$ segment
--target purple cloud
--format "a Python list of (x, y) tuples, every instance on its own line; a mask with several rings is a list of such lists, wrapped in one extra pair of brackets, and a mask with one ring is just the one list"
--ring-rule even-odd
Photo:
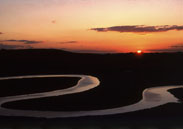
[(93, 30), (99, 32), (104, 32), (113, 31), (122, 33), (126, 32), (139, 33), (145, 33), (160, 32), (164, 32), (172, 30), (180, 31), (183, 30), (183, 26), (173, 25), (167, 25), (157, 26), (153, 26), (137, 25), (134, 25), (130, 26), (115, 26), (104, 28), (92, 28), (89, 30)]
[(6, 40), (4, 41), (13, 42), (21, 42), (25, 44), (35, 44), (42, 43), (42, 41), (38, 41), (30, 40), (16, 40), (12, 39), (10, 40)]
[(30, 48), (28, 49), (33, 48), (29, 46), (17, 45), (9, 45), (2, 43), (0, 43), (0, 49), (23, 49)]

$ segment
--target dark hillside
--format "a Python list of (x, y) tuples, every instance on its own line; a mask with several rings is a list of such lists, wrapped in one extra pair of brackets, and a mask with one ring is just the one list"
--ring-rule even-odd
[[(4, 50), (0, 51), (0, 58), (1, 62), (0, 66), (0, 76), (26, 75), (49, 74), (81, 74), (90, 75), (98, 77), (101, 82), (100, 86), (92, 90), (78, 94), (69, 95), (65, 96), (57, 97), (46, 98), (34, 100), (29, 100), (25, 102), (15, 102), (4, 105), (16, 108), (43, 110), (85, 110), (107, 108), (116, 107), (120, 106), (134, 103), (141, 99), (141, 95), (143, 90), (148, 87), (158, 86), (163, 85), (174, 85), (183, 84), (182, 74), (183, 72), (183, 53), (153, 53), (138, 55), (132, 53), (124, 54), (83, 54), (67, 52), (59, 50), (49, 50), (39, 49), (35, 50)], [(39, 107), (39, 104), (46, 106)], [(37, 103), (36, 105), (32, 103)]]

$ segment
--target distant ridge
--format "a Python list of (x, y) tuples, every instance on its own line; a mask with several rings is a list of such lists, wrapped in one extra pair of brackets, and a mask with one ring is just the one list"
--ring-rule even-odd
[(1, 49), (0, 52), (4, 51), (8, 51), (11, 52), (9, 51), (16, 52), (14, 51), (19, 52), (53, 52), (66, 53), (75, 53), (73, 52), (67, 51), (59, 49)]
[[(1, 54), (5, 53), (9, 55), (10, 54), (42, 54), (40, 55), (45, 54), (60, 54), (65, 55), (63, 54), (72, 55), (74, 54), (79, 55), (84, 55), (82, 54), (91, 55), (132, 55), (136, 54), (135, 52), (121, 53), (97, 53), (83, 52), (83, 53), (75, 51), (70, 51), (59, 49), (0, 49), (0, 54)], [(183, 54), (183, 52), (154, 52), (156, 53), (152, 52), (154, 53), (143, 53), (143, 55), (159, 54), (161, 55), (164, 54), (162, 55), (166, 54), (164, 55), (169, 54)]]

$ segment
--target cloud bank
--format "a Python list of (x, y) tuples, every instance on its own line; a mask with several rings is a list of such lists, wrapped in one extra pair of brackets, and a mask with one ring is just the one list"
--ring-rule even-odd
[(160, 32), (164, 32), (172, 30), (180, 31), (183, 30), (183, 26), (173, 25), (169, 25), (157, 26), (153, 26), (137, 25), (134, 25), (130, 26), (115, 26), (104, 28), (92, 28), (89, 30), (93, 30), (99, 32), (104, 32), (113, 31), (123, 33), (127, 32), (136, 33), (145, 33)]
[(182, 48), (183, 50), (183, 44), (180, 44), (171, 46), (173, 48)]
[(62, 44), (67, 44), (78, 43), (78, 41), (68, 41), (64, 42), (59, 42)]
[(161, 49), (149, 49), (146, 51), (155, 52), (183, 52), (183, 44), (176, 44), (178, 45), (174, 45), (167, 47), (169, 48)]
[(6, 40), (4, 41), (11, 42), (20, 42), (26, 44), (35, 44), (42, 43), (42, 41), (38, 41), (30, 40), (16, 40), (12, 39), (10, 40)]
[(25, 48), (25, 46), (17, 45), (9, 45), (1, 43), (0, 44), (0, 49), (21, 49)]

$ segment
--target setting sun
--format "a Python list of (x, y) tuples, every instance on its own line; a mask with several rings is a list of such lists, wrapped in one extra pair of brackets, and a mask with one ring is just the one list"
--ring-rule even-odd
[(137, 54), (141, 54), (142, 52), (142, 50), (138, 50), (137, 53)]

